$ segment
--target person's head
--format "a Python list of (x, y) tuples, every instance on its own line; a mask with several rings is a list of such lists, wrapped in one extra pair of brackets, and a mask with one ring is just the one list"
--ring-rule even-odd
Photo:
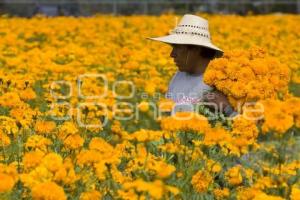
[(217, 56), (217, 52), (216, 50), (200, 46), (194, 45), (176, 44), (172, 44), (173, 49), (172, 50), (170, 55), (174, 60), (179, 70), (183, 72), (187, 72), (191, 74), (196, 74), (203, 73), (209, 62)]

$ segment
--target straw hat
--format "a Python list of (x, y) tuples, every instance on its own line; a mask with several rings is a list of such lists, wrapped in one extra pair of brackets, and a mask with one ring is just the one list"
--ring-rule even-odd
[(213, 44), (212, 44), (209, 31), (208, 22), (207, 20), (198, 16), (193, 15), (189, 14), (185, 14), (175, 29), (172, 30), (169, 35), (160, 37), (148, 38), (146, 39), (149, 39), (162, 42), (169, 44), (183, 44), (196, 45), (205, 47), (216, 50), (219, 56), (223, 55), (223, 51), (219, 48)]

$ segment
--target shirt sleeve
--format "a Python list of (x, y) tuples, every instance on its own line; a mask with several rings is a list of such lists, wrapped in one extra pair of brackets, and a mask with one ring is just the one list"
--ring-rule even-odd
[(175, 83), (175, 79), (177, 75), (178, 77), (178, 72), (176, 72), (173, 76), (170, 82), (169, 83), (167, 93), (165, 94), (165, 98), (170, 99), (172, 99), (172, 95), (175, 95), (172, 93), (174, 93), (173, 89), (175, 86), (174, 87)]

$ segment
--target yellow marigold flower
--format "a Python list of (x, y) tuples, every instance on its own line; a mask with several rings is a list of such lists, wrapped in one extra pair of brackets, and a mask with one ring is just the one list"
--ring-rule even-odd
[(138, 106), (139, 110), (142, 112), (147, 112), (149, 109), (149, 103), (144, 101), (142, 101)]
[(175, 166), (168, 164), (163, 161), (158, 161), (154, 162), (152, 165), (149, 163), (147, 163), (147, 168), (151, 169), (152, 170), (156, 171), (156, 175), (160, 178), (166, 178), (170, 176), (176, 169)]
[(181, 145), (177, 143), (165, 143), (167, 144), (160, 145), (158, 148), (163, 151), (171, 153), (183, 153), (183, 149), (184, 149), (183, 145)]
[(214, 189), (213, 192), (217, 200), (218, 199), (222, 199), (227, 198), (230, 194), (230, 192), (228, 188), (223, 188), (225, 189)]
[(298, 97), (293, 97), (293, 96), (289, 98), (284, 101), (285, 103), (285, 105), (283, 106), (287, 111), (289, 113), (293, 114), (294, 118), (294, 123), (296, 127), (300, 128), (300, 98)]
[(63, 161), (61, 156), (55, 153), (50, 153), (48, 154), (43, 158), (42, 163), (49, 171), (54, 172), (58, 170), (62, 167), (63, 163), (61, 162)]
[(123, 184), (123, 188), (126, 190), (134, 189), (139, 192), (148, 192), (152, 199), (161, 199), (166, 192), (171, 192), (176, 195), (177, 194), (179, 193), (178, 189), (174, 187), (166, 185), (160, 180), (156, 180), (152, 182), (146, 182), (140, 179), (130, 182), (127, 182)]
[(84, 150), (79, 153), (76, 157), (77, 157), (77, 163), (80, 165), (88, 165), (100, 163), (101, 165), (105, 163), (110, 164), (119, 164), (120, 162), (120, 152), (116, 151), (113, 147), (104, 140), (101, 138), (93, 138), (89, 146), (90, 150)]
[(55, 172), (53, 179), (53, 181), (60, 181), (64, 182), (64, 178), (67, 176), (67, 172), (65, 168), (63, 167), (59, 169)]
[(248, 50), (249, 51), (241, 50), (226, 51), (222, 58), (216, 59), (209, 63), (209, 65), (204, 75), (204, 80), (208, 85), (214, 86), (228, 96), (233, 106), (238, 110), (238, 103), (244, 104), (244, 102), (261, 100), (269, 98), (276, 98), (278, 92), (285, 94), (288, 92), (288, 83), (290, 79), (290, 72), (288, 67), (275, 58), (269, 56), (263, 48), (253, 47)]
[(221, 165), (219, 164), (215, 164), (217, 165), (213, 165), (211, 171), (215, 173), (217, 173), (221, 171), (222, 169)]
[(27, 100), (31, 100), (36, 98), (36, 94), (35, 93), (31, 88), (26, 88), (28, 89), (22, 90), (19, 92), (19, 95), (21, 99), (26, 101)]
[(221, 171), (222, 170), (222, 166), (220, 165), (221, 164), (213, 160), (209, 159), (207, 161), (207, 166), (206, 166), (208, 170), (209, 170), (214, 173), (217, 173)]
[(18, 175), (15, 163), (12, 163), (8, 165), (5, 165), (0, 163), (0, 178), (1, 182), (0, 187), (0, 193), (3, 192), (9, 192), (14, 186), (18, 179)]
[(32, 195), (33, 199), (42, 200), (55, 200), (53, 199), (60, 200), (65, 200), (67, 199), (65, 194), (63, 188), (53, 182), (44, 182), (46, 183), (42, 183), (38, 184), (32, 188)]
[(293, 162), (287, 163), (283, 165), (282, 166), (282, 172), (279, 171), (279, 175), (281, 173), (286, 173), (286, 174), (295, 176), (297, 174), (297, 170), (300, 169), (300, 161), (298, 160), (294, 160)]
[(165, 132), (159, 131), (155, 131), (143, 129), (142, 129), (138, 131), (137, 131), (126, 136), (123, 138), (130, 140), (136, 140), (140, 142), (155, 141), (159, 140), (163, 137), (164, 133)]
[(257, 138), (259, 132), (256, 123), (256, 121), (247, 119), (247, 118), (240, 115), (233, 120), (232, 130), (230, 132), (232, 138), (230, 139), (230, 143), (225, 146), (229, 149), (229, 153), (235, 155), (240, 156), (240, 155), (248, 153), (249, 148), (253, 149), (257, 147), (257, 142), (256, 138)]
[(299, 84), (300, 82), (300, 73), (295, 73), (295, 71), (292, 75), (292, 79), (291, 77), (292, 82)]
[(274, 131), (280, 134), (284, 133), (290, 128), (294, 125), (294, 119), (292, 113), (289, 113), (285, 106), (285, 102), (277, 100), (266, 100), (261, 102), (264, 106), (264, 122), (262, 128), (263, 132), (265, 133), (270, 131)]
[(284, 198), (278, 196), (268, 195), (262, 192), (262, 193), (259, 194), (254, 197), (253, 200), (267, 200), (265, 199), (270, 200), (284, 200)]
[(5, 192), (9, 192), (13, 187), (15, 183), (14, 178), (6, 174), (0, 172), (0, 178), (1, 182), (0, 187), (0, 193)]
[(226, 180), (227, 180), (229, 184), (236, 186), (241, 184), (243, 180), (243, 178), (240, 171), (241, 171), (241, 167), (242, 166), (238, 165), (236, 166), (235, 166), (229, 169), (225, 174)]
[(99, 154), (98, 151), (92, 150), (83, 150), (76, 156), (77, 162), (80, 165), (84, 165), (88, 164), (89, 165), (93, 163), (97, 162), (102, 158), (97, 154)]
[(131, 177), (126, 176), (123, 172), (119, 171), (118, 167), (116, 165), (112, 165), (111, 172), (112, 176), (115, 181), (116, 182), (120, 184), (123, 184), (124, 182), (132, 180)]
[(72, 135), (78, 133), (78, 129), (77, 128), (73, 122), (64, 122), (64, 124), (60, 127), (59, 128), (59, 138), (63, 140), (69, 135)]
[(257, 195), (261, 193), (261, 191), (259, 189), (255, 188), (250, 188), (240, 187), (238, 188), (237, 199), (240, 200), (251, 200)]
[(94, 150), (98, 150), (103, 152), (106, 151), (111, 151), (109, 150), (113, 151), (113, 147), (102, 138), (98, 137), (94, 137), (91, 141), (89, 145), (89, 149)]
[(177, 188), (173, 186), (166, 185), (166, 190), (170, 192), (176, 196), (176, 195), (180, 193), (180, 190)]
[(96, 171), (96, 175), (97, 177), (100, 181), (104, 181), (106, 177), (106, 176), (105, 172), (107, 171), (107, 167), (105, 161), (100, 161), (94, 165), (96, 170), (94, 171)]
[(238, 117), (233, 120), (233, 125), (231, 133), (236, 136), (241, 136), (247, 139), (254, 139), (258, 136), (258, 132), (259, 132), (256, 124), (255, 121), (251, 120), (248, 120), (243, 117)]
[(18, 94), (14, 92), (6, 92), (8, 93), (4, 93), (0, 98), (0, 106), (9, 107), (11, 108), (16, 107), (22, 106), (24, 103), (20, 98)]
[(205, 133), (203, 144), (207, 145), (209, 146), (218, 144), (221, 146), (223, 146), (229, 143), (231, 139), (231, 135), (230, 135), (229, 131), (225, 130), (224, 128), (220, 126), (216, 126), (216, 127), (208, 129)]
[(244, 169), (244, 171), (247, 179), (248, 178), (250, 180), (252, 180), (254, 174), (255, 174), (254, 170), (250, 169)]
[(73, 183), (79, 179), (79, 178), (75, 172), (73, 164), (72, 165), (71, 160), (70, 158), (66, 158), (64, 162), (62, 167), (56, 171), (54, 175), (53, 180), (58, 181), (60, 181), (67, 185), (73, 184)]
[[(203, 152), (199, 147), (195, 147), (195, 148), (192, 152), (191, 158), (193, 161), (196, 160), (202, 159), (206, 159), (206, 156)], [(183, 153), (188, 152), (188, 150), (182, 150), (181, 153)], [(216, 168), (213, 169), (216, 170)], [(184, 146), (183, 144), (182, 146)], [(191, 153), (187, 153), (189, 154)]]
[(120, 122), (121, 121), (114, 120), (111, 127), (112, 132), (117, 134), (121, 134), (123, 130), (122, 126)]
[(189, 113), (181, 112), (177, 112), (174, 116), (166, 117), (161, 120), (161, 128), (164, 130), (170, 131), (187, 130), (185, 131), (190, 130), (199, 132), (204, 133), (210, 126), (206, 117), (203, 116), (196, 113), (188, 112)]
[(56, 126), (55, 122), (51, 121), (37, 121), (34, 128), (35, 128), (35, 131), (40, 134), (48, 134), (52, 132), (56, 127)]
[(255, 184), (254, 183), (255, 188), (257, 188), (261, 190), (263, 190), (271, 187), (275, 185), (275, 184), (271, 177), (270, 177), (264, 176), (266, 177), (262, 177), (257, 180)]
[(150, 81), (151, 82), (147, 82), (145, 86), (145, 92), (152, 96), (153, 96), (156, 90), (155, 83), (154, 83)]
[(27, 128), (31, 127), (34, 121), (33, 118), (41, 114), (37, 109), (34, 109), (30, 108), (30, 106), (26, 104), (26, 106), (19, 107), (11, 109), (9, 114), (14, 118), (21, 124), (22, 128)]
[(129, 189), (124, 190), (118, 190), (118, 195), (121, 199), (128, 200), (139, 200), (141, 197), (141, 195), (136, 194), (136, 191), (135, 193), (134, 189)]
[(160, 99), (158, 103), (158, 107), (160, 112), (171, 112), (175, 104), (175, 102), (170, 99), (166, 99), (162, 98), (164, 99)]
[(19, 129), (17, 126), (16, 121), (15, 119), (5, 116), (0, 116), (0, 128), (2, 131), (2, 132), (7, 134), (8, 135), (12, 134), (15, 135), (18, 133)]
[(39, 165), (41, 161), (45, 154), (44, 153), (44, 152), (37, 150), (35, 151), (29, 152), (24, 154), (23, 159), (23, 164), (25, 168), (25, 169), (29, 169), (35, 167)]
[(85, 192), (80, 195), (80, 200), (90, 200), (101, 199), (102, 197), (101, 198), (101, 193), (99, 191), (93, 190), (94, 191)]
[(135, 180), (131, 185), (127, 183), (126, 183), (122, 186), (127, 189), (133, 187), (137, 190), (140, 191), (148, 192), (152, 198), (157, 199), (161, 199), (163, 195), (163, 185), (162, 181), (158, 180), (157, 180), (153, 182), (145, 182), (141, 180)]
[(42, 136), (38, 135), (33, 135), (28, 138), (26, 142), (25, 147), (29, 149), (39, 149), (43, 151), (46, 151), (47, 150), (47, 146), (51, 144), (52, 142), (48, 139)]
[(80, 135), (76, 134), (75, 135), (71, 135), (64, 139), (64, 142), (63, 140), (65, 147), (66, 147), (70, 149), (76, 149), (80, 147), (82, 147), (82, 146), (84, 142), (84, 140)]
[(283, 133), (285, 133), (288, 129), (292, 127), (294, 123), (293, 118), (291, 115), (288, 115), (284, 113), (278, 112), (279, 113), (274, 113), (271, 115), (269, 115), (269, 114), (265, 116), (265, 121), (263, 125), (262, 129), (264, 132), (275, 131), (282, 134)]
[[(7, 197), (1, 191), (14, 193), (19, 176), (24, 188), (19, 196), (30, 199), (63, 199), (74, 197), (84, 199), (101, 199), (98, 181), (107, 182), (106, 178), (108, 174), (120, 187), (116, 194), (116, 199), (140, 200), (145, 199), (170, 199), (179, 193), (178, 189), (165, 183), (185, 179), (185, 175), (177, 162), (173, 165), (168, 163), (164, 158), (172, 159), (169, 154), (175, 154), (191, 165), (185, 170), (190, 171), (194, 162), (207, 161), (202, 172), (211, 177), (229, 163), (213, 161), (219, 156), (206, 152), (213, 145), (221, 148), (224, 157), (253, 153), (259, 147), (257, 153), (266, 151), (276, 157), (278, 156), (272, 142), (258, 144), (257, 135), (262, 128), (262, 133), (275, 131), (280, 137), (289, 129), (300, 126), (300, 110), (299, 97), (293, 97), (289, 92), (290, 70), (294, 82), (300, 82), (299, 16), (294, 15), (276, 16), (271, 15), (244, 17), (230, 16), (204, 15), (212, 25), (211, 34), (217, 44), (224, 48), (224, 57), (211, 61), (203, 77), (205, 81), (226, 95), (232, 105), (239, 111), (240, 105), (244, 117), (248, 107), (260, 110), (259, 104), (250, 106), (245, 103), (265, 101), (266, 114), (259, 111), (249, 114), (257, 119), (264, 114), (264, 120), (258, 120), (259, 132), (255, 122), (242, 118), (235, 118), (231, 127), (211, 127), (209, 123), (193, 114), (181, 113), (175, 117), (159, 118), (162, 130), (142, 130), (143, 121), (114, 122), (111, 128), (112, 137), (107, 129), (90, 127), (79, 129), (76, 121), (77, 106), (82, 103), (103, 103), (108, 109), (107, 117), (112, 123), (115, 114), (112, 110), (117, 101), (115, 94), (128, 96), (132, 89), (129, 84), (118, 85), (117, 91), (111, 91), (112, 86), (104, 93), (106, 82), (95, 77), (78, 78), (84, 74), (103, 74), (110, 87), (120, 79), (132, 81), (138, 91), (145, 91), (145, 95), (154, 99), (167, 91), (167, 83), (177, 70), (172, 60), (164, 57), (171, 50), (171, 46), (152, 43), (146, 48), (137, 35), (145, 34), (160, 35), (174, 27), (170, 20), (176, 16), (167, 14), (159, 17), (136, 16), (126, 17), (97, 16), (79, 20), (65, 17), (51, 18), (40, 16), (29, 19), (0, 17), (0, 41), (2, 49), (0, 56), (0, 144), (0, 162), (6, 163), (19, 158), (18, 172), (16, 165), (0, 164), (0, 196)], [(287, 188), (289, 178), (296, 175), (300, 165), (296, 155), (291, 155), (296, 160), (281, 164), (279, 168), (265, 160), (253, 164), (251, 157), (248, 169), (241, 168), (225, 175), (226, 184), (219, 180), (215, 183), (211, 181), (208, 187), (202, 185), (202, 189), (217, 199), (235, 198), (243, 200), (264, 199), (279, 199), (274, 194), (280, 192), (281, 188)], [(81, 123), (102, 125), (105, 110), (93, 105), (82, 108)], [(65, 117), (69, 111), (73, 120), (58, 126), (56, 131), (55, 124), (47, 120), (50, 116)], [(169, 113), (175, 104), (171, 100), (163, 99), (158, 102), (159, 111)], [(202, 135), (192, 135), (194, 144), (181, 144), (182, 137), (177, 137), (177, 133), (196, 132)], [(80, 85), (81, 93), (86, 96), (91, 95), (105, 95), (105, 97), (94, 99), (78, 98), (78, 91)], [(298, 199), (299, 185), (292, 186), (289, 199)], [(141, 112), (149, 112), (152, 104), (144, 100), (140, 105)], [(132, 115), (133, 110), (123, 104), (120, 116)], [(246, 177), (252, 188), (246, 188), (239, 184), (240, 176)], [(232, 194), (228, 196), (226, 188), (210, 190), (219, 184), (231, 186)], [(287, 150), (293, 152), (295, 138), (291, 137), (287, 144)], [(103, 195), (114, 189), (108, 184), (100, 188)], [(20, 141), (24, 140), (24, 151), (18, 147), (18, 156), (14, 152)], [(63, 80), (72, 84), (68, 90), (68, 84), (50, 84), (58, 80)], [(139, 179), (145, 172), (152, 182), (147, 182)], [(69, 92), (73, 94), (65, 100), (53, 97), (65, 95)], [(78, 179), (85, 191), (78, 191), (76, 183)], [(258, 21), (268, 24), (257, 29)], [(147, 24), (154, 24), (161, 20), (157, 29)], [(203, 175), (199, 182), (210, 179)], [(45, 100), (48, 106), (55, 105), (51, 110), (41, 99)], [(58, 105), (59, 101), (70, 104)], [(233, 23), (224, 23), (224, 19)], [(262, 47), (250, 47), (257, 44)], [(164, 180), (171, 176), (173, 180)], [(67, 190), (64, 196), (63, 186)], [(291, 92), (298, 92), (291, 87)], [(133, 98), (133, 103), (140, 98)], [(36, 98), (35, 102), (27, 101)], [(231, 180), (235, 185), (229, 184)], [(120, 37), (119, 30), (123, 33)]]
[(9, 137), (4, 133), (3, 132), (0, 128), (0, 140), (2, 144), (3, 147), (5, 147), (9, 145), (10, 145), (11, 142)]
[(300, 128), (300, 115), (297, 115), (295, 118), (295, 126), (299, 128)]
[(293, 200), (300, 200), (300, 189), (295, 186), (293, 186), (292, 189), (292, 191), (290, 195), (290, 199)]
[(193, 175), (191, 183), (196, 191), (200, 193), (204, 193), (207, 192), (209, 186), (213, 181), (213, 177), (212, 179), (211, 175), (204, 171), (199, 171), (194, 175)]
[(231, 139), (229, 144), (226, 145), (229, 154), (240, 156), (243, 154), (249, 153), (248, 152), (248, 146), (253, 147), (255, 144), (256, 146), (255, 139), (247, 140), (246, 138), (240, 137), (236, 137)]

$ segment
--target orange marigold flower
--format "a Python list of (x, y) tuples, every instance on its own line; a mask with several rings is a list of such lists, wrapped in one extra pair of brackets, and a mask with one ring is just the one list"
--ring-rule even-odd
[(243, 178), (240, 171), (241, 171), (241, 167), (242, 166), (239, 165), (235, 166), (229, 169), (225, 174), (226, 180), (227, 180), (229, 184), (233, 185), (237, 186), (235, 185), (240, 185), (242, 183), (243, 179)]
[(43, 158), (42, 163), (49, 171), (53, 172), (58, 170), (62, 167), (63, 163), (62, 157), (59, 155), (55, 153), (50, 153), (48, 154)]
[(1, 182), (0, 187), (0, 193), (3, 192), (9, 192), (13, 187), (15, 183), (14, 179), (10, 176), (6, 174), (2, 173), (0, 173), (0, 178)]
[(64, 139), (66, 140), (63, 141), (65, 146), (66, 147), (70, 149), (76, 149), (80, 147), (82, 147), (83, 143), (84, 143), (84, 139), (78, 134), (74, 134), (76, 135), (71, 135)]
[(212, 183), (213, 179), (211, 176), (211, 175), (204, 171), (199, 171), (194, 175), (193, 175), (191, 183), (192, 183), (193, 187), (197, 192), (202, 193), (207, 192), (209, 185)]
[(191, 112), (185, 113), (187, 112), (177, 112), (174, 116), (166, 117), (161, 120), (161, 128), (164, 130), (171, 131), (175, 131), (184, 130), (182, 131), (190, 130), (204, 133), (210, 126), (208, 122), (207, 118), (199, 114)]
[(293, 200), (300, 200), (300, 189), (295, 186), (293, 186), (292, 189), (292, 191), (290, 195), (290, 199)]
[(0, 178), (1, 182), (0, 187), (0, 193), (4, 192), (8, 192), (12, 190), (18, 178), (17, 170), (15, 165), (16, 164), (12, 163), (9, 165), (5, 165), (0, 163)]
[(32, 188), (32, 195), (33, 199), (42, 200), (65, 200), (67, 199), (65, 194), (63, 188), (53, 182), (46, 182), (38, 184)]
[(48, 134), (53, 131), (56, 127), (56, 126), (55, 122), (51, 121), (37, 121), (35, 125), (35, 129), (37, 133), (42, 134)]
[(29, 152), (24, 154), (23, 159), (23, 164), (26, 170), (27, 169), (32, 168), (38, 166), (40, 163), (44, 155), (44, 152), (38, 150), (36, 151)]
[(19, 93), (20, 98), (23, 100), (31, 100), (36, 98), (36, 95), (34, 91), (32, 90), (34, 89), (28, 88), (24, 90), (21, 90)]
[(147, 112), (149, 109), (149, 103), (145, 101), (144, 101), (140, 102), (140, 104), (138, 106), (139, 110), (142, 112)]
[(93, 190), (91, 191), (82, 193), (80, 196), (80, 200), (90, 200), (101, 199), (101, 193), (99, 191)]
[(227, 198), (230, 194), (230, 192), (228, 188), (223, 188), (225, 189), (214, 189), (214, 190), (213, 192), (217, 200), (218, 199), (223, 199)]

